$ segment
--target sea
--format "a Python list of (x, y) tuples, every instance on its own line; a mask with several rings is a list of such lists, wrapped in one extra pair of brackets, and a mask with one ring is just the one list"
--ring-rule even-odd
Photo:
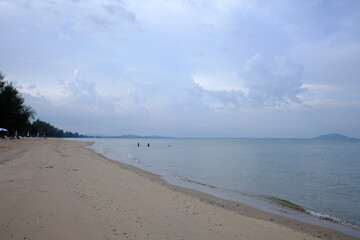
[[(360, 238), (360, 139), (331, 140), (309, 139), (190, 139), (168, 138), (95, 138), (86, 140), (95, 142), (89, 148), (109, 158), (159, 175), (171, 184), (204, 192), (221, 198), (244, 203), (256, 208), (314, 224), (317, 224), (336, 229)], [(300, 213), (283, 207), (270, 200), (270, 198), (282, 199), (299, 205), (305, 209), (306, 213)]]

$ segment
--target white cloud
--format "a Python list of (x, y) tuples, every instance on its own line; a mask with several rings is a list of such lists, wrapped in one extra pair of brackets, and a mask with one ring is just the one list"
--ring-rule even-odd
[(355, 90), (353, 87), (344, 85), (324, 84), (304, 84), (304, 86), (307, 90), (306, 92), (302, 93), (299, 97), (305, 105), (318, 109), (328, 109), (346, 107), (352, 106), (353, 107), (360, 107), (360, 94), (356, 87)]
[(260, 55), (256, 54), (245, 62), (244, 66), (240, 71), (238, 75), (232, 74), (223, 75), (199, 74), (193, 76), (194, 80), (206, 93), (209, 103), (209, 105), (217, 109), (237, 109), (240, 107), (246, 108), (251, 107), (277, 107), (286, 108), (292, 103), (300, 103), (299, 94), (305, 91), (301, 80), (303, 68), (298, 65), (281, 56), (277, 56), (273, 61), (268, 61)]
[(257, 54), (247, 61), (244, 68), (240, 74), (240, 76), (244, 82), (244, 86), (247, 90), (247, 96), (253, 103), (258, 104), (270, 105), (271, 106), (280, 104), (281, 105), (293, 102), (299, 102), (298, 94), (304, 91), (301, 80), (303, 68), (295, 64), (283, 57), (277, 56), (274, 62), (268, 63), (261, 55)]
[(122, 19), (130, 22), (134, 22), (136, 21), (136, 17), (134, 13), (129, 11), (126, 9), (126, 5), (123, 1), (119, 0), (111, 0), (113, 1), (109, 1), (101, 3), (101, 5), (106, 11), (108, 13), (112, 15), (116, 18), (118, 19)]
[(65, 89), (63, 90), (67, 97), (61, 100), (64, 103), (74, 105), (87, 110), (92, 111), (99, 113), (110, 112), (108, 113), (113, 113), (115, 108), (115, 100), (112, 96), (100, 95), (96, 88), (96, 83), (86, 80), (81, 77), (79, 69), (75, 69), (73, 78), (71, 80), (63, 82), (64, 83), (60, 85)]
[[(317, 127), (331, 126), (322, 123), (321, 111), (334, 110), (329, 116), (335, 116), (336, 112), (347, 114), (352, 123), (347, 126), (357, 126), (350, 115), (352, 108), (354, 115), (358, 114), (360, 62), (358, 1), (318, 1), (296, 2), (289, 1), (225, 0), (103, 0), (89, 1), (81, 0), (55, 1), (39, 0), (35, 1), (15, 0), (11, 1), (0, 1), (0, 26), (6, 34), (0, 38), (0, 66), (9, 78), (25, 86), (22, 90), (34, 104), (39, 116), (64, 128), (72, 124), (83, 133), (110, 133), (122, 134), (131, 133), (199, 136), (212, 135), (206, 131), (212, 131), (213, 135), (260, 136), (263, 132), (265, 137), (285, 126), (288, 130), (282, 136), (298, 133), (316, 131)], [(302, 130), (297, 128), (303, 120)], [(338, 126), (344, 126), (339, 119)], [(36, 88), (28, 87), (34, 83)], [(75, 68), (82, 69), (73, 73)]]
[(68, 35), (63, 33), (58, 33), (58, 37), (63, 40), (67, 40), (65, 41), (71, 40), (71, 36)]
[(200, 86), (205, 90), (210, 91), (229, 91), (234, 90), (241, 91), (245, 91), (242, 82), (241, 82), (237, 73), (222, 73), (210, 72), (208, 73), (201, 73), (193, 74), (192, 77), (195, 83), (196, 83)]
[[(40, 0), (36, 1), (20, 0), (9, 1), (3, 8), (16, 13), (12, 15), (20, 14), (22, 19), (23, 18), (36, 23), (32, 26), (37, 26), (39, 29), (50, 30), (54, 29), (61, 32), (58, 33), (58, 37), (64, 40), (69, 40), (73, 31), (96, 36), (102, 36), (109, 37), (116, 36), (123, 33), (123, 29), (128, 27), (127, 24), (134, 24), (136, 21), (136, 15), (132, 12), (128, 10), (126, 5), (123, 1), (117, 0), (82, 1), (54, 1)], [(16, 5), (23, 6), (22, 11), (14, 10)], [(66, 34), (60, 31), (66, 31)]]
[(306, 70), (305, 81), (308, 83), (331, 84), (335, 84), (339, 83), (343, 84), (354, 85), (358, 80), (357, 76), (360, 76), (360, 68), (358, 67), (360, 64), (360, 40), (352, 41), (342, 41), (330, 39), (322, 39), (315, 42), (307, 42), (293, 49), (293, 56), (304, 63)]
[(28, 90), (29, 89), (31, 90), (36, 89), (36, 85), (35, 84), (31, 84), (33, 85), (28, 86)]
[(225, 0), (221, 1), (215, 0), (174, 0), (170, 1), (164, 0), (142, 0), (140, 1), (124, 0), (129, 9), (136, 14), (138, 20), (145, 25), (168, 27), (183, 27), (182, 31), (187, 31), (189, 26), (193, 29), (205, 25), (213, 27), (224, 27), (234, 14), (245, 14), (246, 11), (255, 7), (255, 1), (251, 0), (244, 0), (240, 1), (236, 0)]

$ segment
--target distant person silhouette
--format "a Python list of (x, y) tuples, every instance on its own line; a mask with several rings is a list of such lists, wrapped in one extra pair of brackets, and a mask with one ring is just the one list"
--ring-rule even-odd
[(140, 143), (139, 145), (139, 141), (137, 145), (139, 148)]
[(147, 147), (150, 147), (150, 144), (148, 142)]

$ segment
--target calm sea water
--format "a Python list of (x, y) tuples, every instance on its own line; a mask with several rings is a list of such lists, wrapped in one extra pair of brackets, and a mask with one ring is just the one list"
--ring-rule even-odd
[[(171, 183), (206, 192), (225, 198), (242, 202), (262, 204), (266, 202), (264, 196), (271, 196), (287, 200), (303, 206), (311, 214), (321, 216), (329, 216), (336, 220), (345, 222), (360, 227), (360, 140), (264, 139), (115, 139), (107, 138), (105, 139), (91, 139), (96, 142), (90, 147), (107, 157), (159, 174)], [(150, 147), (146, 147), (149, 142)]]

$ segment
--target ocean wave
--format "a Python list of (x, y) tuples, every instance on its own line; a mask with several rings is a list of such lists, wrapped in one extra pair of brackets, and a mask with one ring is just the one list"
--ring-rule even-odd
[(104, 155), (105, 155), (112, 151), (110, 148), (103, 148), (103, 151), (102, 151)]
[(176, 175), (175, 176), (176, 178), (182, 181), (195, 184), (208, 187), (211, 188), (216, 189), (217, 187), (215, 186), (200, 182), (184, 177)]
[(352, 223), (350, 223), (346, 221), (336, 217), (328, 215), (329, 214), (324, 214), (320, 213), (310, 210), (306, 210), (307, 213), (321, 220), (332, 222), (338, 224), (339, 224), (350, 227), (357, 230), (360, 230), (360, 226), (358, 226)]
[(128, 153), (127, 157), (130, 159), (135, 160), (137, 159), (133, 156), (133, 154), (132, 153)]

